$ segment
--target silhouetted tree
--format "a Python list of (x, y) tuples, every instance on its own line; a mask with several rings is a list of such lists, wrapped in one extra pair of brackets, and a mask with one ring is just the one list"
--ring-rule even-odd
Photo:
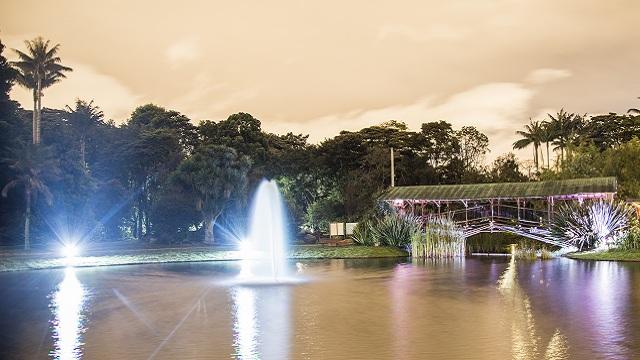
[(32, 131), (34, 144), (39, 144), (41, 137), (41, 124), (40, 126), (43, 90), (51, 86), (67, 76), (63, 73), (73, 71), (70, 67), (65, 66), (61, 64), (61, 58), (57, 55), (59, 50), (60, 44), (50, 46), (50, 40), (44, 40), (41, 36), (29, 41), (25, 41), (26, 52), (14, 49), (20, 59), (11, 63), (18, 69), (17, 81), (21, 85), (32, 90), (34, 103)]

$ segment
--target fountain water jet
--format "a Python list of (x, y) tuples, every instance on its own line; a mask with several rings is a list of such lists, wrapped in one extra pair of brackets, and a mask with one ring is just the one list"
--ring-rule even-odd
[(241, 246), (244, 258), (242, 266), (241, 278), (246, 281), (267, 283), (272, 282), (278, 283), (287, 278), (286, 259), (287, 238), (285, 227), (284, 214), (280, 192), (275, 181), (263, 180), (258, 188), (252, 205), (248, 238), (244, 240)]

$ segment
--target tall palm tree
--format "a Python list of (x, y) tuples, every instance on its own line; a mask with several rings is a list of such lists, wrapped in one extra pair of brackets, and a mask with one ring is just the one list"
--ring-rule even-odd
[(84, 169), (87, 170), (86, 154), (86, 142), (87, 138), (93, 129), (104, 122), (104, 115), (98, 106), (94, 105), (94, 100), (87, 102), (83, 100), (77, 99), (74, 108), (67, 105), (66, 109), (69, 113), (69, 120), (73, 129), (78, 135), (80, 139), (80, 146), (81, 164)]
[(525, 126), (525, 131), (516, 131), (516, 135), (517, 134), (523, 137), (522, 138), (513, 143), (513, 149), (523, 149), (532, 144), (534, 148), (534, 161), (537, 171), (539, 171), (539, 159), (538, 150), (540, 146), (541, 142), (542, 127), (539, 121), (532, 121), (530, 118), (530, 123)]
[(574, 139), (582, 121), (582, 117), (576, 114), (567, 112), (562, 108), (555, 116), (548, 113), (549, 123), (553, 133), (553, 139), (552, 144), (555, 145), (554, 150), (560, 150), (560, 163), (563, 164), (565, 159), (565, 151)]
[(14, 179), (10, 181), (2, 188), (1, 195), (6, 198), (9, 191), (15, 188), (23, 189), (25, 198), (24, 241), (24, 248), (28, 250), (30, 247), (30, 224), (32, 209), (32, 204), (37, 195), (41, 194), (47, 203), (51, 204), (52, 199), (52, 195), (48, 187), (45, 182), (45, 178), (49, 175), (57, 173), (59, 169), (57, 161), (52, 158), (48, 149), (37, 147), (33, 145), (27, 145), (21, 148), (11, 150), (12, 158), (1, 160), (7, 164), (14, 174)]
[[(542, 129), (541, 132), (541, 142), (545, 143), (546, 147), (547, 163), (547, 169), (551, 168), (550, 167), (550, 144), (554, 139), (555, 135), (553, 126), (548, 121), (543, 121), (541, 124)], [(543, 165), (544, 167), (544, 160)]]
[(51, 86), (67, 76), (63, 73), (72, 71), (72, 69), (61, 64), (61, 58), (57, 56), (60, 46), (59, 44), (51, 46), (50, 41), (44, 40), (41, 36), (29, 41), (25, 41), (26, 52), (14, 49), (20, 60), (11, 63), (18, 71), (17, 82), (26, 88), (32, 90), (34, 103), (32, 128), (33, 134), (33, 144), (39, 144), (41, 138), (40, 130), (41, 108), (42, 108), (41, 101), (43, 94), (43, 90)]

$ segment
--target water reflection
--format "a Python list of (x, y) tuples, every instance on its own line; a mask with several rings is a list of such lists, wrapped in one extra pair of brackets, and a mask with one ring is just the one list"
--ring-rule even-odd
[(84, 330), (82, 313), (86, 292), (83, 286), (77, 279), (74, 268), (70, 267), (65, 270), (64, 279), (58, 286), (56, 291), (53, 296), (51, 306), (54, 315), (54, 319), (52, 323), (53, 327), (54, 348), (50, 354), (53, 359), (66, 360), (80, 359), (82, 356), (82, 334)]
[(588, 279), (583, 291), (587, 296), (583, 296), (576, 305), (585, 315), (590, 317), (593, 324), (598, 324), (590, 329), (591, 334), (590, 338), (597, 344), (596, 348), (603, 352), (604, 356), (610, 357), (619, 356), (628, 352), (624, 344), (626, 336), (625, 332), (626, 318), (626, 301), (621, 301), (629, 296), (629, 282), (628, 274), (625, 268), (615, 262), (589, 262), (587, 268), (591, 276), (584, 276)]
[(285, 359), (289, 358), (290, 340), (290, 316), (289, 312), (290, 292), (289, 286), (281, 285), (273, 286), (238, 286), (231, 289), (234, 308), (234, 340), (235, 356), (241, 359)]
[[(542, 341), (541, 337), (537, 335), (536, 325), (530, 301), (524, 290), (519, 286), (517, 272), (516, 261), (513, 256), (507, 268), (502, 275), (498, 283), (498, 288), (504, 299), (507, 311), (510, 311), (511, 321), (511, 334), (512, 358), (518, 360), (539, 359), (541, 354), (539, 345)], [(544, 359), (551, 360), (569, 359), (567, 351), (568, 347), (566, 338), (557, 328), (549, 342), (544, 353)]]

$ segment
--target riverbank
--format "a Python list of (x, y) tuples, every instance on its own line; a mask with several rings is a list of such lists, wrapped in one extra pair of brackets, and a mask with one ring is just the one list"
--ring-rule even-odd
[(573, 259), (588, 260), (613, 261), (640, 261), (640, 250), (619, 250), (615, 250), (599, 251), (595, 251), (576, 253), (572, 253), (565, 255), (568, 257)]
[[(117, 253), (105, 252), (76, 257), (69, 259), (49, 253), (27, 254), (0, 254), (0, 271), (15, 271), (60, 268), (70, 266), (83, 267), (165, 263), (188, 262), (222, 261), (241, 260), (241, 254), (235, 250), (198, 247), (191, 248), (152, 249), (134, 250), (124, 250)], [(294, 259), (331, 259), (364, 258), (407, 257), (408, 253), (400, 249), (389, 247), (352, 246), (334, 247), (310, 245), (292, 247), (289, 258)]]

